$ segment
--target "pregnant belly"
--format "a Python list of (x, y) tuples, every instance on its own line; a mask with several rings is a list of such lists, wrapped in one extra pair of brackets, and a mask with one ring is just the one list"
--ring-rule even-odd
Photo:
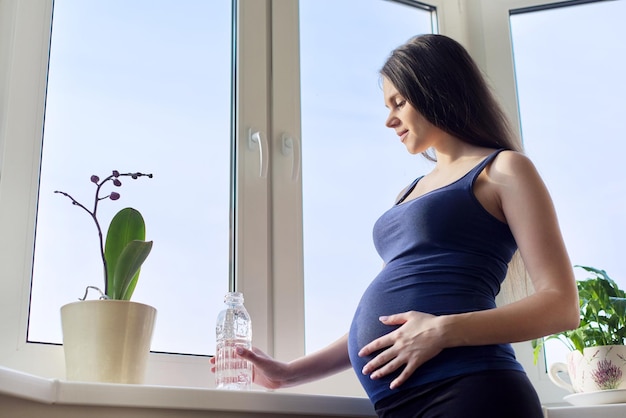
[[(364, 293), (354, 315), (349, 333), (348, 348), (351, 363), (363, 387), (374, 402), (395, 392), (389, 390), (389, 383), (402, 372), (402, 368), (379, 379), (373, 380), (361, 373), (362, 368), (379, 353), (359, 358), (358, 353), (365, 345), (399, 327), (381, 324), (379, 317), (410, 311), (417, 311), (437, 315), (444, 315), (495, 308), (495, 289), (486, 287), (479, 279), (461, 271), (451, 272), (418, 272), (414, 269), (403, 275), (399, 270), (384, 269), (374, 280)], [(522, 368), (517, 364), (511, 346), (497, 346), (458, 347), (445, 350), (419, 367), (403, 385), (402, 388), (410, 388), (461, 374), (487, 369), (502, 368), (516, 369)]]
[(353, 318), (349, 333), (348, 348), (351, 364), (362, 385), (372, 400), (387, 389), (392, 380), (400, 374), (400, 370), (373, 381), (369, 376), (364, 376), (361, 371), (365, 364), (376, 356), (377, 352), (365, 357), (358, 357), (359, 350), (372, 341), (394, 330), (398, 327), (386, 325), (380, 322), (379, 317), (414, 310), (425, 312), (429, 310), (420, 302), (421, 298), (415, 286), (395, 286), (379, 275), (364, 292)]
[(375, 280), (365, 291), (360, 301), (353, 318), (350, 331), (350, 337), (351, 351), (357, 351), (370, 342), (388, 333), (397, 328), (397, 326), (391, 326), (382, 324), (379, 319), (380, 316), (386, 316), (412, 310), (416, 310), (425, 311), (424, 307), (419, 307), (419, 298), (414, 289), (405, 289), (400, 292), (390, 290), (387, 286), (383, 286), (380, 280)]
[(416, 274), (414, 270), (405, 274), (399, 271), (391, 272), (384, 269), (374, 280), (363, 294), (353, 318), (349, 335), (349, 352), (354, 365), (364, 365), (367, 359), (359, 359), (356, 355), (361, 348), (372, 341), (392, 331), (399, 326), (384, 325), (380, 322), (379, 317), (410, 311), (417, 311), (437, 315), (441, 315), (489, 309), (495, 307), (494, 297), (490, 291), (476, 287), (476, 281), (457, 273), (453, 274), (437, 272), (421, 273)]

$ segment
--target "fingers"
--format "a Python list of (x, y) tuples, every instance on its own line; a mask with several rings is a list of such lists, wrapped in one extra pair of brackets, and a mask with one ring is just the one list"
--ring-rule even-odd
[[(359, 351), (358, 356), (363, 357), (386, 347), (393, 345), (395, 337), (392, 332), (373, 341), (366, 345)], [(401, 325), (405, 323), (410, 319), (412, 312), (405, 312), (392, 315), (379, 317), (379, 320), (386, 325)]]
[(376, 357), (365, 365), (361, 372), (365, 375), (369, 374), (371, 379), (375, 380), (388, 375), (404, 367), (399, 375), (390, 383), (390, 389), (394, 389), (402, 385), (415, 371), (424, 362), (418, 357), (409, 357), (406, 355), (395, 355), (391, 348)]
[(392, 346), (394, 342), (393, 338), (392, 333), (390, 333), (371, 342), (365, 346), (358, 352), (358, 356), (361, 357), (367, 356), (386, 347)]
[(363, 374), (370, 374), (370, 378), (375, 380), (389, 374), (393, 372), (403, 365), (404, 361), (397, 357), (387, 354), (388, 349), (385, 353), (386, 355), (393, 358), (387, 360), (381, 355), (377, 356), (374, 360), (370, 361), (363, 369)]
[(248, 360), (256, 364), (260, 364), (264, 362), (267, 363), (268, 360), (270, 360), (266, 354), (260, 350), (254, 347), (251, 349), (247, 349), (243, 347), (237, 347), (236, 351), (237, 355), (244, 359)]
[[(269, 389), (277, 389), (283, 386), (287, 375), (287, 368), (285, 363), (278, 362), (257, 348), (247, 349), (243, 347), (237, 347), (236, 352), (237, 356), (252, 363), (253, 379), (254, 383)], [(216, 357), (210, 358), (211, 372), (215, 373), (216, 369)]]
[(402, 385), (415, 371), (418, 368), (408, 363), (402, 372), (397, 378), (392, 381), (390, 385), (390, 389), (395, 389)]
[[(258, 357), (254, 351), (246, 349), (242, 347), (236, 347), (236, 354), (243, 358), (255, 362)], [(212, 356), (209, 360), (210, 366), (211, 364), (210, 371), (215, 373), (216, 367), (216, 356)], [(261, 354), (265, 354), (261, 351), (253, 348), (255, 350)]]
[(379, 321), (386, 325), (400, 325), (405, 323), (409, 320), (411, 316), (411, 312), (405, 312), (396, 314), (392, 315), (384, 316), (379, 317)]
[(391, 389), (399, 387), (425, 362), (439, 353), (443, 348), (438, 343), (437, 339), (432, 337), (433, 333), (427, 332), (437, 326), (432, 322), (437, 318), (432, 315), (412, 311), (386, 316), (382, 316), (378, 319), (384, 324), (398, 328), (364, 346), (357, 354), (361, 357), (377, 354), (362, 368), (363, 375), (370, 375), (370, 379), (378, 379), (396, 372), (400, 374), (390, 384)]

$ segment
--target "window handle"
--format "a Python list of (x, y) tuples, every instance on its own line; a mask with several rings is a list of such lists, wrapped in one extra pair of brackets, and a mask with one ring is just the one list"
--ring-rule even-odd
[(266, 178), (268, 169), (268, 147), (267, 138), (261, 135), (260, 131), (253, 132), (252, 129), (249, 129), (248, 136), (248, 146), (250, 150), (254, 150), (258, 145), (259, 153), (259, 176), (262, 178)]
[(286, 156), (291, 156), (292, 161), (291, 180), (295, 182), (298, 178), (300, 172), (301, 154), (299, 147), (299, 142), (291, 137), (287, 135), (282, 135), (282, 154)]

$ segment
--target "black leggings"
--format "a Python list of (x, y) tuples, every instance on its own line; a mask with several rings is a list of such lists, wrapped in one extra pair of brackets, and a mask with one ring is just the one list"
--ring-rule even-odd
[(376, 403), (375, 408), (379, 418), (543, 418), (542, 408), (538, 396), (524, 372), (505, 370), (496, 370), (477, 373), (453, 378), (397, 393)]

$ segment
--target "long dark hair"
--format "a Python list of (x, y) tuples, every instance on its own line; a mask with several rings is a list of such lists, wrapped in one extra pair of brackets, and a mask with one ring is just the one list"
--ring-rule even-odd
[[(513, 133), (508, 119), (489, 87), (479, 68), (464, 47), (456, 41), (446, 36), (429, 34), (415, 37), (393, 51), (380, 72), (382, 76), (388, 79), (405, 99), (431, 123), (446, 132), (470, 144), (493, 148), (502, 148), (522, 152), (522, 147), (517, 135)], [(518, 250), (509, 264), (506, 281), (502, 284), (502, 291), (499, 296), (498, 305), (507, 304), (533, 293), (533, 287)], [(429, 160), (436, 161), (435, 157), (424, 151), (423, 155)]]
[[(464, 47), (456, 41), (444, 35), (428, 34), (414, 37), (394, 50), (380, 71), (381, 75), (389, 80), (403, 97), (431, 123), (446, 132), (468, 143), (484, 147), (499, 148), (521, 151), (521, 145), (511, 128), (509, 120), (491, 91), (479, 68)], [(434, 160), (434, 157), (424, 153), (426, 158)]]

